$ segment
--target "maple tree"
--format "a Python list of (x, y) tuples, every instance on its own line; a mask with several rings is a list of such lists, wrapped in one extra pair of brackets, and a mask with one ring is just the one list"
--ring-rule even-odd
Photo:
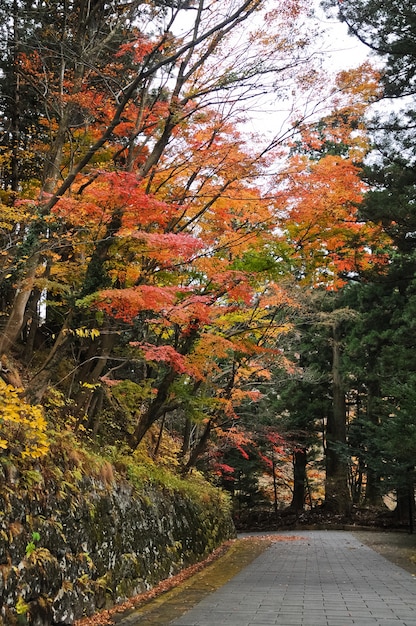
[[(28, 400), (40, 402), (64, 352), (74, 368), (72, 377), (63, 371), (63, 380), (71, 384), (75, 417), (92, 419), (102, 398), (111, 396), (112, 378), (104, 372), (113, 370), (115, 349), (129, 337), (127, 353), (120, 358), (128, 369), (130, 363), (149, 363), (138, 377), (138, 387), (148, 389), (151, 380), (157, 390), (146, 397), (148, 405), (130, 439), (136, 446), (148, 429), (174, 402), (169, 400), (174, 380), (188, 377), (198, 386), (220, 369), (207, 350), (227, 360), (233, 352), (241, 353), (237, 361), (254, 360), (262, 331), (270, 340), (283, 329), (273, 324), (272, 307), (281, 300), (281, 290), (242, 268), (244, 255), (264, 245), (274, 226), (273, 208), (254, 183), (267, 166), (267, 154), (276, 141), (254, 153), (237, 128), (248, 105), (265, 87), (261, 81), (275, 75), (283, 84), (292, 69), (306, 61), (304, 33), (296, 40), (296, 21), (302, 4), (294, 2), (263, 15), (267, 27), (283, 29), (276, 41), (255, 25), (250, 36), (237, 46), (227, 42), (250, 16), (263, 7), (261, 2), (232, 3), (218, 14), (200, 1), (190, 31), (176, 38), (171, 31), (182, 9), (138, 3), (117, 9), (110, 19), (81, 4), (68, 21), (56, 6), (56, 24), (69, 55), (56, 43), (59, 54), (49, 55), (39, 43), (46, 42), (55, 27), (52, 17), (36, 23), (20, 41), (12, 71), (19, 74), (21, 94), (32, 93), (35, 101), (32, 108), (41, 132), (34, 146), (45, 168), (26, 184), (26, 190), (7, 212), (5, 228), (16, 232), (16, 246), (8, 248), (3, 265), (10, 296), (4, 303), (8, 315), (0, 344), (2, 354), (9, 352), (22, 330), (25, 336), (25, 359), (31, 361), (39, 328), (50, 329), (45, 339), (49, 350), (25, 390)], [(239, 393), (225, 398), (220, 383), (215, 411), (230, 411)], [(218, 60), (228, 49), (229, 61), (218, 76)], [(27, 15), (23, 5), (14, 25), (21, 30)], [(141, 31), (130, 25), (134, 10), (143, 22)], [(147, 34), (145, 22), (158, 25), (159, 33)], [(285, 29), (291, 29), (291, 39), (285, 39)], [(71, 360), (72, 349), (77, 349), (77, 357)], [(47, 322), (42, 326), (41, 308)], [(124, 84), (119, 84), (122, 67)]]
[[(262, 75), (258, 46), (249, 45), (254, 51), (242, 66), (243, 50), (238, 49), (241, 71), (231, 71), (226, 66), (224, 75), (207, 78), (213, 66), (204, 68), (211, 57), (223, 51), (227, 35), (261, 6), (260, 2), (245, 2), (238, 6), (231, 5), (213, 21), (210, 7), (201, 3), (197, 11), (194, 25), (185, 36), (174, 38), (170, 30), (181, 15), (182, 6), (169, 10), (156, 3), (152, 6), (139, 3), (119, 8), (110, 21), (106, 14), (99, 14), (83, 5), (76, 9), (69, 21), (57, 6), (57, 25), (62, 23), (62, 37), (73, 55), (66, 59), (60, 47), (60, 54), (42, 56), (35, 45), (36, 52), (32, 52), (31, 41), (41, 42), (50, 36), (50, 23), (44, 24), (42, 13), (36, 28), (29, 29), (26, 42), (21, 32), (17, 61), (21, 90), (23, 84), (31, 93), (43, 84), (42, 98), (38, 93), (32, 110), (46, 130), (34, 158), (45, 162), (40, 191), (40, 201), (36, 199), (39, 190), (35, 188), (29, 193), (34, 199), (31, 214), (34, 218), (32, 242), (27, 238), (24, 251), (25, 267), (17, 267), (12, 278), (22, 283), (19, 294), (11, 307), (8, 323), (2, 339), (1, 352), (9, 349), (21, 328), (25, 311), (45, 255), (50, 257), (55, 229), (57, 238), (64, 237), (67, 230), (64, 225), (52, 225), (50, 210), (81, 173), (85, 175), (77, 190), (90, 182), (85, 176), (93, 168), (113, 166), (113, 162), (129, 170), (138, 166), (141, 177), (147, 175), (156, 165), (172, 137), (173, 131), (206, 104), (205, 100), (220, 93), (228, 100), (233, 90)], [(275, 61), (280, 47), (265, 49), (265, 73), (284, 71)], [(135, 10), (143, 21), (143, 31), (125, 30)], [(45, 230), (37, 217), (38, 211), (48, 223), (48, 244), (44, 245), (38, 231)], [(147, 35), (145, 26), (160, 19), (160, 32), (153, 36)], [(171, 89), (164, 84), (179, 65), (179, 72)], [(104, 257), (105, 244), (101, 243), (93, 261)], [(118, 83), (119, 71), (123, 67), (127, 89)], [(27, 19), (24, 6), (15, 25)], [(104, 33), (99, 30), (101, 22), (107, 19)], [(121, 34), (129, 41), (119, 46)], [(90, 10), (91, 14), (78, 14)]]
[(356, 449), (361, 465), (365, 469), (367, 481), (365, 497), (371, 502), (380, 504), (385, 487), (397, 494), (396, 518), (413, 529), (414, 505), (414, 456), (411, 450), (414, 441), (408, 430), (402, 456), (399, 452), (401, 446), (398, 442), (405, 429), (412, 428), (413, 418), (406, 408), (412, 396), (413, 367), (412, 352), (409, 348), (409, 329), (413, 297), (414, 229), (413, 222), (415, 141), (414, 134), (415, 105), (414, 98), (415, 31), (414, 6), (401, 0), (388, 4), (374, 0), (354, 0), (349, 2), (326, 2), (327, 6), (335, 6), (340, 19), (347, 24), (350, 32), (370, 49), (380, 68), (383, 106), (375, 110), (369, 122), (373, 149), (371, 161), (366, 164), (363, 177), (369, 189), (361, 210), (363, 219), (376, 223), (383, 233), (384, 251), (388, 260), (384, 271), (364, 274), (364, 285), (346, 292), (345, 300), (358, 309), (361, 323), (348, 329), (345, 340), (350, 356), (350, 367), (356, 381), (356, 396), (360, 402), (360, 413), (355, 436)]
[[(359, 178), (359, 162), (367, 148), (362, 113), (376, 92), (377, 75), (368, 66), (340, 76), (328, 95), (334, 111), (314, 127), (297, 111), (291, 129), (262, 138), (248, 132), (244, 124), (266, 93), (283, 99), (300, 90), (307, 94), (323, 81), (315, 68), (303, 22), (307, 4), (296, 0), (271, 8), (263, 1), (217, 3), (201, 0), (195, 3), (136, 2), (97, 7), (75, 2), (69, 16), (59, 2), (48, 15), (43, 8), (32, 16), (30, 4), (17, 2), (2, 60), (9, 87), (1, 106), (8, 131), (3, 138), (2, 236), (5, 246), (1, 257), (3, 320), (0, 337), (1, 355), (18, 355), (25, 368), (25, 400), (33, 405), (47, 402), (53, 384), (63, 395), (68, 422), (99, 439), (104, 415), (111, 414), (117, 436), (135, 449), (157, 422), (161, 431), (170, 415), (178, 420), (183, 439), (181, 458), (183, 471), (189, 471), (206, 451), (209, 440), (238, 442), (235, 429), (241, 406), (259, 400), (258, 384), (270, 378), (272, 366), (292, 367), (279, 345), (290, 329), (298, 302), (285, 285), (293, 272), (307, 284), (323, 284), (336, 288), (351, 274), (380, 261), (372, 248), (377, 228), (361, 223), (356, 209), (365, 187)], [(25, 114), (13, 105), (21, 100), (29, 105)], [(197, 434), (190, 445), (189, 431), (195, 423)]]
[[(383, 235), (379, 227), (361, 219), (359, 209), (367, 188), (361, 176), (363, 159), (370, 149), (364, 118), (365, 111), (379, 94), (379, 76), (367, 63), (359, 68), (338, 74), (337, 84), (343, 95), (347, 94), (347, 102), (335, 99), (338, 106), (331, 114), (321, 119), (317, 125), (308, 125), (301, 128), (284, 182), (282, 228), (286, 229), (287, 237), (294, 249), (293, 270), (301, 282), (335, 289), (341, 286), (355, 274), (374, 266), (383, 265), (385, 257), (377, 251), (382, 248)], [(347, 92), (342, 88), (349, 85)]]
[[(318, 294), (326, 289), (335, 291), (367, 272), (382, 270), (387, 262), (384, 246), (389, 242), (379, 225), (362, 219), (360, 210), (367, 188), (362, 179), (362, 162), (370, 147), (368, 136), (363, 116), (368, 106), (379, 94), (379, 77), (368, 64), (349, 72), (342, 72), (338, 77), (338, 86), (349, 84), (350, 90), (336, 94), (337, 108), (316, 124), (303, 126), (293, 144), (292, 155), (282, 177), (280, 192), (281, 210), (280, 229), (288, 244), (279, 246), (283, 259), (291, 268), (297, 282), (308, 288), (304, 296), (304, 309), (310, 309), (306, 303), (311, 287)], [(329, 341), (332, 347), (332, 356), (328, 363), (330, 370), (325, 374), (331, 384), (332, 408), (325, 414), (326, 506), (340, 512), (349, 512), (349, 467), (344, 452), (347, 442), (345, 384), (341, 367), (341, 327), (348, 310), (329, 308), (318, 312), (309, 310), (309, 316), (323, 326), (319, 333), (323, 341)], [(310, 442), (304, 445), (300, 443), (294, 456), (297, 485), (292, 505), (298, 510), (303, 507), (306, 472), (306, 455)], [(293, 423), (302, 407), (299, 397), (291, 412)], [(301, 354), (301, 362), (305, 360), (304, 349), (294, 342)], [(309, 435), (314, 428), (312, 423), (306, 428)], [(286, 399), (286, 411), (291, 405), (291, 399)], [(331, 330), (327, 337), (324, 328)]]

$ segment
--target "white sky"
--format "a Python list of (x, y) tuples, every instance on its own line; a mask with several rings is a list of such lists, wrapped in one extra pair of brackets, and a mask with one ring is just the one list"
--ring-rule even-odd
[[(364, 62), (369, 59), (370, 50), (356, 38), (349, 35), (347, 25), (334, 18), (330, 20), (320, 6), (320, 0), (312, 0), (315, 12), (315, 16), (312, 20), (313, 25), (318, 24), (319, 30), (324, 31), (317, 47), (317, 52), (323, 55), (324, 66), (328, 73), (328, 80), (334, 77), (339, 71), (357, 67)], [(282, 130), (288, 121), (288, 111), (284, 109), (285, 102), (275, 101), (267, 106), (262, 114), (252, 116), (253, 130), (259, 130), (268, 134), (273, 131), (271, 127), (271, 119), (277, 124), (277, 120), (281, 120)]]
[[(323, 52), (325, 70), (328, 74), (328, 83), (341, 70), (357, 67), (369, 57), (369, 49), (353, 37), (349, 37), (347, 26), (336, 19), (330, 19), (320, 7), (320, 0), (311, 0), (315, 13), (312, 23), (311, 29), (317, 24), (320, 30), (324, 32), (315, 49), (320, 56)], [(290, 126), (290, 120), (294, 110), (299, 108), (297, 102), (277, 98), (272, 89), (269, 95), (259, 99), (258, 107), (251, 110), (244, 125), (250, 132), (259, 133), (268, 137), (279, 135)], [(313, 92), (309, 103), (314, 108), (313, 101), (315, 97), (319, 100), (320, 93)], [(189, 29), (184, 20), (180, 25)], [(317, 108), (314, 115), (320, 115)]]
[(313, 2), (317, 20), (322, 29), (328, 33), (324, 38), (324, 48), (328, 53), (328, 68), (335, 71), (356, 67), (369, 58), (369, 48), (363, 44), (356, 38), (348, 35), (348, 27), (336, 19), (330, 19), (321, 8), (319, 0)]

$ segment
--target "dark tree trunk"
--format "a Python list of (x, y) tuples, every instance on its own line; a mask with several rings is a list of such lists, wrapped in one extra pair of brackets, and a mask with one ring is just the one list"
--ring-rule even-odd
[(306, 480), (307, 452), (305, 448), (295, 450), (293, 454), (293, 461), (294, 483), (292, 499), (290, 506), (291, 509), (298, 513), (304, 510)]
[(183, 433), (183, 438), (180, 456), (183, 461), (189, 452), (190, 448), (191, 435), (192, 429), (192, 420), (186, 417), (185, 422)]
[[(366, 506), (375, 507), (383, 507), (384, 503), (381, 494), (381, 480), (379, 472), (368, 465), (366, 473), (366, 485), (364, 503)], [(381, 394), (379, 380), (374, 380), (367, 383), (368, 390), (367, 401), (367, 418), (372, 425), (377, 428), (380, 422), (377, 404)], [(378, 457), (380, 453), (379, 450), (372, 450), (372, 454)]]
[(382, 498), (380, 487), (380, 477), (379, 473), (374, 471), (370, 468), (367, 468), (366, 475), (366, 482), (364, 504), (370, 507), (384, 507), (385, 505)]
[(166, 418), (166, 414), (164, 414), (161, 420), (160, 425), (159, 431), (155, 447), (153, 453), (153, 458), (156, 459), (158, 455), (160, 447), (162, 440), (164, 427)]
[(13, 105), (11, 108), (11, 140), (12, 144), (11, 157), (11, 176), (10, 185), (12, 192), (18, 193), (19, 188), (20, 178), (19, 173), (20, 153), (20, 116), (21, 112), (20, 93), (20, 80), (18, 67), (19, 63), (19, 31), (18, 27), (19, 11), (17, 0), (13, 1), (13, 33), (12, 44), (13, 66)]
[(29, 402), (36, 404), (40, 403), (47, 389), (49, 382), (51, 379), (56, 368), (62, 359), (64, 349), (69, 340), (69, 335), (67, 332), (72, 320), (72, 314), (69, 314), (45, 362), (40, 370), (32, 378), (26, 388), (25, 395)]
[(97, 244), (93, 253), (86, 272), (81, 296), (85, 296), (90, 294), (97, 290), (111, 286), (111, 281), (105, 269), (105, 263), (108, 259), (108, 255), (111, 247), (116, 239), (115, 235), (121, 226), (122, 220), (122, 211), (117, 210), (113, 214), (111, 220), (107, 226), (105, 234), (101, 240)]
[(341, 372), (340, 357), (340, 335), (339, 328), (336, 323), (333, 328), (333, 411), (328, 416), (326, 438), (326, 473), (325, 496), (325, 507), (335, 513), (342, 514), (348, 514), (351, 509), (351, 499), (348, 487), (348, 463), (345, 457), (346, 433), (346, 405)]
[(81, 384), (86, 383), (91, 386), (82, 387), (75, 399), (75, 403), (77, 407), (76, 414), (79, 419), (88, 414), (92, 419), (91, 405), (96, 390), (93, 386), (97, 384), (107, 364), (109, 357), (118, 337), (116, 333), (106, 332), (102, 335), (100, 342), (96, 346), (92, 346), (91, 356), (88, 363), (86, 363), (84, 368), (78, 379)]
[(414, 532), (415, 508), (415, 500), (414, 493), (415, 489), (414, 480), (414, 468), (412, 467), (407, 470), (402, 483), (396, 490), (397, 501), (397, 505), (395, 510), (395, 514), (397, 522), (408, 525), (410, 534)]
[(39, 253), (34, 253), (28, 261), (26, 274), (24, 280), (21, 280), (16, 292), (14, 300), (6, 325), (4, 332), (0, 336), (0, 359), (3, 354), (9, 354), (16, 343), (20, 334), (24, 323), (27, 304), (31, 295), (39, 262)]
[(157, 395), (151, 403), (146, 411), (138, 416), (138, 421), (134, 431), (128, 438), (128, 443), (133, 450), (136, 449), (152, 425), (165, 413), (172, 408), (168, 404), (171, 385), (173, 383), (177, 376), (176, 372), (170, 369), (165, 375), (158, 388)]

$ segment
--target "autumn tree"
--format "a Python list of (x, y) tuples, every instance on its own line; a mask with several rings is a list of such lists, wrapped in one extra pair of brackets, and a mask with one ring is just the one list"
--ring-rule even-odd
[[(34, 113), (45, 128), (43, 145), (38, 146), (36, 157), (45, 163), (40, 189), (40, 203), (36, 198), (31, 214), (47, 218), (51, 209), (81, 173), (87, 174), (91, 165), (100, 167), (114, 159), (129, 170), (138, 166), (139, 176), (146, 176), (156, 165), (176, 129), (211, 98), (215, 101), (236, 102), (233, 91), (241, 89), (238, 100), (246, 100), (261, 89), (261, 76), (287, 72), (297, 62), (295, 58), (288, 64), (281, 56), (280, 45), (270, 46), (270, 42), (259, 38), (257, 44), (250, 43), (250, 56), (243, 47), (234, 47), (233, 71), (226, 67), (220, 77), (214, 69), (216, 55), (222, 55), (229, 35), (261, 7), (262, 2), (233, 4), (218, 13), (202, 2), (190, 12), (195, 18), (188, 31), (176, 37), (171, 33), (183, 12), (188, 13), (188, 4), (168, 8), (158, 3), (120, 5), (114, 14), (109, 7), (98, 13), (78, 4), (67, 20), (68, 8), (56, 7), (56, 15), (50, 16), (37, 11), (38, 21), (32, 29), (21, 28), (28, 40), (17, 57), (21, 88), (23, 77), (27, 88), (35, 97)], [(24, 324), (24, 314), (43, 255), (39, 251), (39, 231), (43, 226), (37, 222), (32, 227), (34, 244), (25, 244), (25, 268), (13, 271), (13, 279), (23, 280), (24, 288), (18, 289), (19, 299), (9, 304), (10, 312), (1, 351), (8, 351)], [(96, 287), (92, 275), (100, 271), (96, 264), (102, 264), (117, 222), (109, 225), (109, 235), (92, 257), (86, 280), (90, 290)], [(294, 3), (280, 12), (295, 19), (298, 6)], [(18, 7), (20, 24), (26, 19), (25, 6)], [(141, 29), (127, 29), (134, 19), (140, 21)], [(49, 34), (59, 24), (59, 33), (49, 41)], [(150, 36), (145, 31), (157, 23), (156, 31)], [(171, 75), (176, 86), (166, 87)], [(57, 234), (57, 239), (66, 231), (62, 225)], [(48, 238), (55, 231), (48, 223)], [(293, 41), (290, 52), (296, 52), (297, 46)], [(269, 23), (280, 16), (267, 16)], [(54, 246), (48, 241), (47, 251)], [(82, 189), (86, 182), (85, 178), (80, 184)], [(122, 73), (124, 84), (118, 80)]]
[[(9, 76), (19, 77), (13, 97), (25, 99), (30, 118), (19, 116), (20, 136), (32, 149), (28, 166), (20, 161), (19, 196), (4, 206), (3, 301), (5, 314), (0, 345), (3, 360), (19, 353), (29, 367), (26, 398), (35, 404), (43, 399), (51, 381), (64, 392), (77, 428), (87, 425), (97, 435), (104, 404), (125, 415), (124, 435), (135, 448), (152, 425), (171, 411), (191, 407), (190, 395), (200, 400), (199, 415), (205, 414), (203, 438), (251, 392), (245, 381), (256, 371), (264, 372), (285, 324), (274, 314), (286, 297), (265, 271), (244, 265), (274, 235), (275, 205), (258, 185), (282, 141), (277, 135), (253, 149), (253, 140), (240, 131), (243, 116), (264, 92), (278, 88), (280, 98), (297, 83), (310, 85), (311, 62), (301, 18), (302, 3), (289, 2), (268, 12), (264, 2), (217, 3), (200, 0), (197, 4), (133, 3), (95, 7), (82, 3), (48, 8), (17, 2), (13, 25), (3, 59)], [(3, 109), (11, 129), (16, 110), (5, 97)], [(115, 390), (120, 383), (128, 384), (132, 403)], [(14, 186), (6, 173), (2, 183), (5, 191)], [(11, 141), (12, 131), (3, 137), (8, 151)], [(189, 451), (188, 466), (194, 462), (195, 451)]]
[[(385, 258), (376, 254), (374, 243), (380, 231), (375, 226), (359, 221), (357, 206), (361, 201), (365, 187), (359, 177), (360, 169), (359, 164), (368, 148), (362, 116), (366, 108), (377, 92), (377, 76), (368, 65), (355, 72), (339, 75), (337, 102), (339, 109), (315, 126), (306, 126), (293, 146), (294, 156), (280, 176), (283, 182), (277, 196), (279, 225), (288, 240), (276, 237), (263, 247), (263, 267), (275, 267), (276, 277), (290, 271), (307, 286), (338, 288), (362, 268), (382, 263)], [(345, 387), (341, 377), (338, 318), (341, 313), (329, 311), (316, 324), (333, 330), (323, 341), (332, 345), (333, 357), (328, 361), (332, 364), (324, 376), (332, 388), (333, 410), (320, 417), (327, 425), (325, 436), (328, 475), (327, 484), (327, 502), (339, 502), (339, 508), (348, 504), (349, 496), (348, 490), (349, 466), (345, 450), (341, 448), (346, 446), (346, 418)], [(305, 491), (305, 451), (301, 454), (301, 438), (308, 438), (293, 426), (294, 469), (296, 476), (296, 488), (293, 495), (293, 507), (302, 509)], [(349, 98), (342, 109), (338, 98), (347, 84), (350, 89)], [(285, 428), (277, 412), (275, 416), (277, 428)], [(261, 264), (261, 255), (256, 255), (256, 263)], [(286, 202), (288, 208), (286, 213), (282, 208)], [(296, 408), (291, 412), (294, 420)], [(299, 246), (296, 238), (299, 234)], [(365, 75), (366, 82), (361, 82)]]
[[(259, 3), (246, 2), (237, 7), (230, 7), (208, 26), (206, 22), (207, 8), (201, 3), (194, 27), (185, 39), (172, 37), (171, 28), (181, 12), (180, 8), (167, 9), (162, 6), (138, 3), (118, 6), (114, 13), (112, 7), (92, 8), (82, 3), (72, 8), (56, 5), (56, 15), (40, 9), (34, 12), (37, 22), (28, 30), (27, 46), (13, 56), (13, 72), (24, 79), (36, 99), (35, 114), (45, 126), (46, 139), (41, 157), (45, 165), (40, 183), (30, 194), (34, 199), (32, 214), (34, 222), (25, 241), (25, 263), (13, 277), (19, 284), (15, 300), (11, 303), (7, 324), (1, 342), (1, 353), (7, 352), (18, 336), (24, 322), (25, 310), (32, 292), (38, 270), (43, 263), (44, 249), (50, 249), (52, 244), (42, 244), (44, 230), (41, 220), (49, 219), (51, 209), (71, 186), (81, 172), (87, 173), (89, 165), (94, 161), (96, 167), (112, 158), (108, 150), (128, 108), (133, 119), (140, 120), (135, 136), (146, 138), (145, 129), (149, 122), (143, 98), (153, 79), (159, 76), (153, 101), (159, 103), (163, 86), (160, 82), (183, 55), (183, 73), (194, 55), (209, 56), (218, 44), (219, 33), (223, 36), (255, 11)], [(158, 112), (164, 126), (161, 136), (157, 138), (143, 165), (144, 173), (155, 164), (168, 141), (174, 126), (175, 113), (166, 116), (169, 105)], [(18, 5), (14, 29), (18, 29), (18, 21), (25, 18), (32, 20), (33, 9), (20, 17)], [(150, 36), (145, 31), (150, 23), (158, 24), (157, 32)], [(174, 89), (169, 96), (176, 112), (178, 94)], [(128, 28), (136, 18), (142, 24), (141, 30)], [(181, 76), (177, 81), (182, 87), (185, 80)], [(116, 65), (127, 54), (127, 62)], [(58, 236), (64, 231), (58, 227)], [(193, 71), (201, 64), (196, 62)], [(48, 39), (44, 46), (42, 37)]]

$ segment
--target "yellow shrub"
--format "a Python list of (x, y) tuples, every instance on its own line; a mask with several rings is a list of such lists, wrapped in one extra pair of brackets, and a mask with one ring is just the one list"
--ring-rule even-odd
[(43, 456), (47, 453), (49, 446), (46, 430), (46, 422), (42, 407), (28, 404), (18, 395), (20, 390), (0, 380), (0, 449), (7, 450), (11, 456), (25, 458), (38, 458)]

